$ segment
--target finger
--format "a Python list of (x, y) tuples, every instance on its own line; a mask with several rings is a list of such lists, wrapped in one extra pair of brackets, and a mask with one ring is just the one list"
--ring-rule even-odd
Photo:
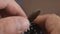
[[(56, 18), (57, 15), (53, 14), (47, 14), (43, 15), (39, 15), (34, 21), (35, 23), (40, 25), (40, 27), (44, 28), (47, 21), (48, 23), (49, 23), (52, 18)], [(49, 20), (50, 21), (48, 21), (48, 20)]]
[(27, 18), (27, 17), (22, 8), (21, 9), (21, 5), (20, 7), (15, 1), (9, 1), (7, 6), (6, 9), (8, 12), (14, 15), (17, 15), (22, 16)]
[(0, 0), (0, 9), (2, 9), (6, 7), (7, 6), (7, 2), (4, 0)]
[(45, 23), (48, 17), (49, 15), (50, 17), (50, 14), (46, 14), (44, 15), (39, 15), (34, 21), (35, 23), (39, 25), (42, 30), (44, 34), (48, 34), (48, 33), (45, 27)]
[[(60, 20), (60, 17), (54, 14), (48, 14), (46, 15), (42, 15), (38, 16), (35, 20), (35, 23), (39, 24), (39, 25), (42, 29), (46, 29), (43, 31), (50, 33), (53, 31), (55, 31), (56, 28), (56, 31), (59, 27), (60, 22), (59, 24)], [(58, 23), (58, 24), (57, 25), (57, 23)]]
[(46, 22), (44, 21), (46, 20), (49, 15), (50, 17), (50, 14), (45, 14), (47, 15), (40, 15), (33, 21), (38, 24), (42, 22)]
[(56, 19), (60, 18), (60, 17), (54, 14), (47, 14), (43, 15), (40, 15), (33, 21), (38, 24), (48, 22), (48, 24), (51, 20), (52, 23), (51, 19), (54, 19), (52, 20)]
[(51, 17), (55, 15), (51, 14), (46, 14), (44, 15), (40, 15), (33, 21), (40, 26), (40, 29), (41, 27), (44, 31), (46, 28), (46, 24), (47, 20), (49, 20), (48, 23), (51, 21), (49, 19), (53, 18)]
[(23, 17), (9, 17), (1, 19), (0, 20), (0, 34), (20, 34), (26, 30), (27, 30), (27, 29), (29, 26), (29, 21)]

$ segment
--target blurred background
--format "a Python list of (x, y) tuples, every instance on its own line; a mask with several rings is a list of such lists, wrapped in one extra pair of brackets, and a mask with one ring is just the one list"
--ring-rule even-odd
[(34, 11), (38, 9), (41, 11), (41, 14), (54, 13), (58, 15), (60, 15), (60, 0), (16, 0), (19, 5), (21, 5), (21, 6), (26, 13), (28, 15)]

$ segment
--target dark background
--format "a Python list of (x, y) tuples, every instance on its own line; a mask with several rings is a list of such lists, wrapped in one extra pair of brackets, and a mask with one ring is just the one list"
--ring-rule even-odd
[(20, 6), (21, 4), (21, 6), (26, 13), (28, 15), (34, 11), (38, 9), (40, 9), (41, 13), (41, 14), (54, 13), (60, 16), (60, 0), (15, 0), (17, 1)]

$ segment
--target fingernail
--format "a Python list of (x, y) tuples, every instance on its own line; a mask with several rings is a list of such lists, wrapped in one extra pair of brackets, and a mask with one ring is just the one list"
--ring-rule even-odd
[(27, 30), (24, 31), (27, 32)]
[(30, 25), (29, 22), (26, 18), (22, 18), (22, 16), (19, 20), (18, 17), (15, 22), (16, 22), (16, 25), (18, 33), (23, 33), (21, 32), (27, 31), (27, 28), (28, 30)]
[(30, 30), (30, 28), (26, 29), (29, 30)]
[(21, 31), (16, 32), (19, 34), (20, 34), (24, 33)]

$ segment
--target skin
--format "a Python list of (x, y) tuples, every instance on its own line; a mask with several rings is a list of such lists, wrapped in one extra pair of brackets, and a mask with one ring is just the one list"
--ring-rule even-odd
[(11, 16), (13, 17), (8, 17), (1, 19), (0, 20), (0, 34), (20, 34), (27, 30), (28, 27), (29, 29), (29, 22), (26, 18), (19, 16)]
[[(24, 12), (21, 7), (17, 4), (15, 0), (0, 0), (0, 9), (3, 9), (1, 10), (0, 11), (1, 12), (6, 12), (4, 15), (4, 17), (11, 15), (15, 15), (22, 16), (26, 18), (27, 18), (26, 14)], [(9, 15), (6, 14), (7, 12), (8, 14)]]
[(47, 34), (60, 34), (60, 17), (55, 14), (48, 14), (44, 15), (40, 15), (33, 21), (37, 24), (43, 29), (45, 28), (46, 30), (43, 31), (47, 32), (46, 31), (49, 33)]
[[(15, 0), (0, 0), (0, 34), (20, 34), (25, 31), (27, 30), (28, 27), (29, 29), (29, 25), (30, 25), (26, 15), (22, 9), (16, 2)], [(2, 19), (2, 17), (3, 17), (3, 18)]]
[[(22, 9), (15, 1), (16, 0), (0, 0), (0, 18), (1, 18), (0, 21), (0, 34), (20, 34), (25, 31), (26, 31), (27, 28), (29, 28), (29, 24), (30, 26), (29, 21), (30, 20), (28, 20), (26, 15)], [(40, 15), (33, 21), (40, 26), (46, 33), (46, 31), (50, 34), (60, 34), (60, 17), (54, 14), (48, 14), (44, 15)], [(3, 16), (5, 18), (2, 18)], [(47, 30), (44, 30), (45, 29)], [(1, 17), (1, 16), (2, 16), (2, 17)]]

